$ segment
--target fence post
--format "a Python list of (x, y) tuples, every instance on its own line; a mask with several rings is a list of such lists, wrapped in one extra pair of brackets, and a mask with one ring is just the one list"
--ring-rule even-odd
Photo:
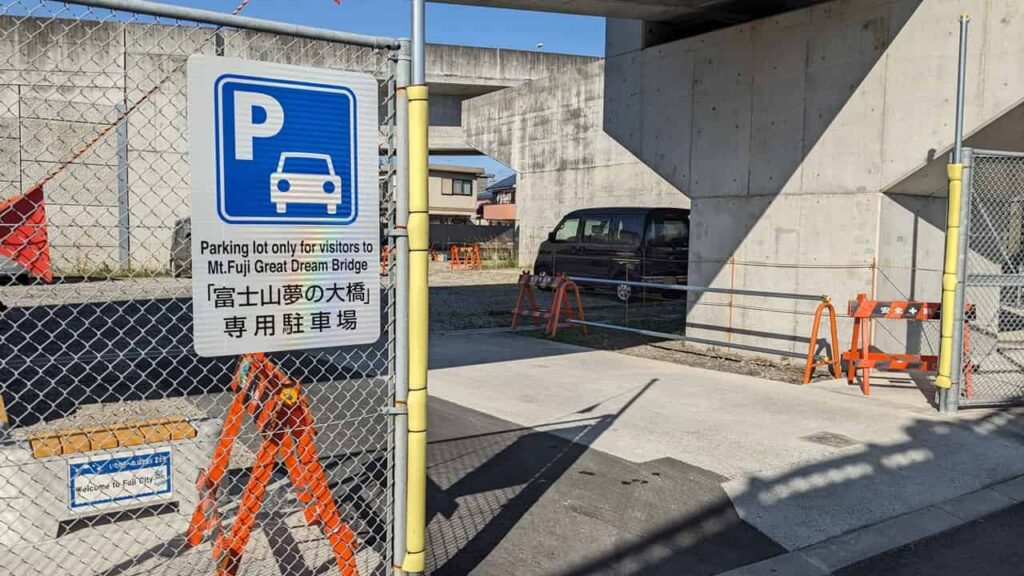
[[(959, 367), (953, 365), (955, 350), (963, 343), (955, 340), (958, 334), (962, 337), (962, 325), (958, 329), (956, 321), (957, 315), (956, 307), (958, 287), (961, 273), (959, 267), (960, 260), (962, 203), (962, 179), (963, 175), (962, 150), (967, 40), (969, 16), (963, 13), (959, 19), (960, 27), (954, 144), (951, 162), (947, 168), (949, 183), (944, 266), (943, 270), (940, 345), (938, 373), (935, 383), (938, 388), (940, 411), (951, 412), (956, 410), (956, 399), (950, 397), (957, 392), (953, 387), (954, 369), (959, 373)], [(962, 309), (960, 315), (962, 324)]]
[(395, 405), (397, 409), (394, 423), (395, 449), (394, 519), (393, 526), (393, 562), (396, 573), (401, 573), (401, 562), (406, 550), (406, 534), (408, 446), (408, 418), (404, 410), (408, 395), (408, 381), (409, 327), (408, 323), (409, 297), (409, 244), (406, 232), (409, 215), (409, 164), (408, 96), (406, 89), (411, 81), (410, 68), (410, 45), (408, 40), (402, 40), (398, 55), (396, 75), (397, 85), (396, 129), (397, 151), (396, 173), (397, 177), (395, 231), (396, 252), (395, 263), (396, 291), (396, 324), (395, 329), (396, 367)]
[(125, 115), (127, 109), (125, 104), (119, 103), (114, 107), (120, 118), (116, 127), (117, 149), (117, 192), (118, 214), (118, 264), (122, 274), (130, 266), (130, 215), (128, 181), (128, 119)]
[(410, 575), (421, 575), (425, 572), (427, 414), (428, 340), (429, 321), (428, 306), (429, 228), (428, 203), (428, 91), (425, 82), (425, 0), (412, 0), (412, 83), (407, 90), (409, 102), (409, 290), (409, 330), (408, 461), (406, 552), (401, 568)]

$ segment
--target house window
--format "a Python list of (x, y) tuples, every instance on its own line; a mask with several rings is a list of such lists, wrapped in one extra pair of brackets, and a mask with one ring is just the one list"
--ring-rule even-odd
[(473, 192), (473, 180), (454, 178), (452, 181), (452, 190), (451, 195), (462, 196), (472, 196)]

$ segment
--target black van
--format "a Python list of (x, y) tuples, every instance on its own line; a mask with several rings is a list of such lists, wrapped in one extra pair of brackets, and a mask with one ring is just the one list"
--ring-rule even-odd
[[(661, 283), (685, 284), (687, 276), (689, 236), (689, 210), (672, 208), (648, 208), (619, 207), (615, 208), (590, 208), (573, 211), (565, 216), (540, 246), (534, 265), (534, 274), (550, 274), (565, 273), (572, 276), (577, 276)], [(628, 301), (634, 292), (629, 285), (618, 285), (615, 291), (620, 299)], [(666, 291), (667, 295), (681, 295), (681, 292)]]

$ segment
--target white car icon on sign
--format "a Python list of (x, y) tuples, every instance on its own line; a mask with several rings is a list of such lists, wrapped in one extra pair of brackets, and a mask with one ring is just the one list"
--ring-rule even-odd
[(270, 199), (276, 206), (277, 213), (286, 213), (288, 203), (317, 204), (326, 204), (328, 214), (336, 214), (342, 199), (340, 178), (335, 173), (330, 155), (326, 154), (291, 152), (285, 152), (280, 155), (277, 170), (270, 176)]

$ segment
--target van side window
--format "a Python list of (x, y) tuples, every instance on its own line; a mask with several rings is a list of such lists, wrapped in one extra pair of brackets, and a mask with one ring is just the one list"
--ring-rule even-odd
[(677, 247), (688, 246), (688, 222), (682, 217), (671, 214), (658, 214), (652, 218), (647, 234), (647, 242), (649, 246), (666, 247)]
[(634, 215), (615, 216), (611, 222), (610, 242), (619, 245), (637, 245), (642, 235), (643, 227), (643, 221), (642, 217)]
[(576, 238), (580, 222), (579, 218), (566, 218), (559, 226), (555, 232), (554, 242), (569, 242), (575, 240)]
[(609, 236), (609, 219), (607, 216), (595, 215), (593, 216), (588, 216), (584, 218), (582, 243), (607, 243)]

